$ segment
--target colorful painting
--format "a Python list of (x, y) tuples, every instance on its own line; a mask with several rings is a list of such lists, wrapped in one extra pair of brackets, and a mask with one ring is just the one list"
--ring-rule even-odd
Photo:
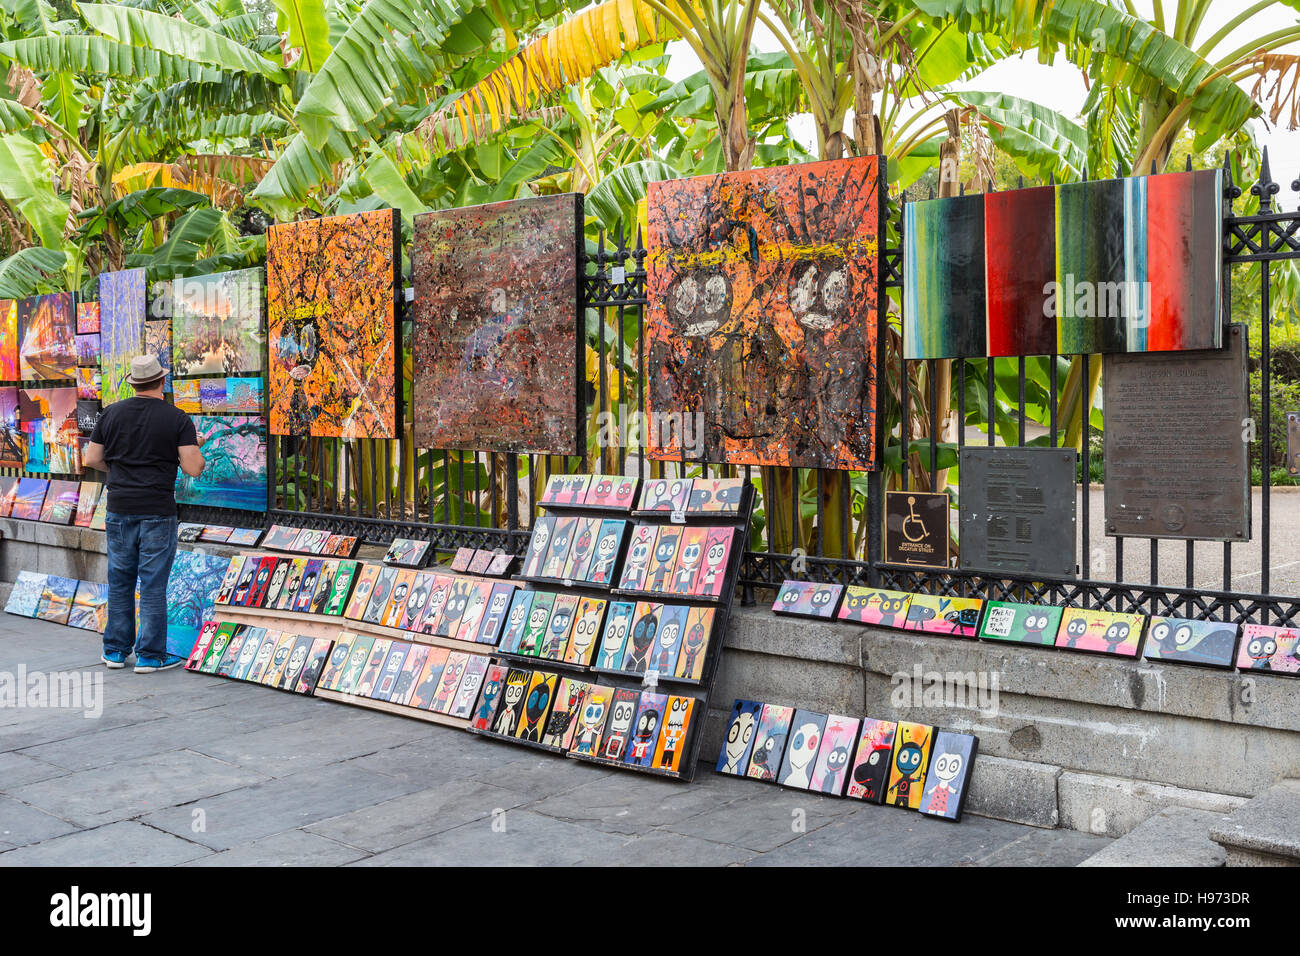
[(1215, 667), (1231, 667), (1237, 650), (1238, 629), (1236, 625), (1207, 620), (1195, 620), (1172, 617), (1151, 617), (1144, 655), (1147, 660), (1158, 660)]
[(78, 399), (98, 401), (101, 394), (101, 378), (102, 374), (98, 368), (78, 367), (76, 371), (76, 378)]
[(230, 564), (228, 559), (214, 554), (178, 549), (174, 559), (167, 587), (167, 645), (169, 654), (188, 655), (205, 620), (212, 617), (216, 596), (222, 585)]
[(680, 654), (673, 674), (677, 679), (695, 682), (701, 680), (705, 660), (707, 656), (716, 610), (712, 608), (690, 607), (688, 611), (684, 629)]
[(587, 667), (590, 663), (600, 636), (607, 603), (606, 600), (583, 596), (578, 603), (568, 641), (562, 657), (565, 662)]
[(423, 566), (431, 544), (426, 541), (412, 539), (396, 538), (392, 542), (383, 559), (384, 563), (412, 568), (419, 568)]
[(909, 603), (906, 618), (906, 629), (930, 633), (971, 637), (975, 636), (983, 603), (982, 599), (923, 594), (912, 594)]
[(14, 382), (20, 379), (20, 366), (18, 354), (19, 341), (18, 336), (18, 301), (4, 298), (0, 303), (0, 381)]
[(687, 749), (687, 740), (690, 733), (697, 702), (695, 697), (671, 696), (665, 705), (662, 726), (651, 764), (653, 768), (675, 774), (680, 772), (681, 764)]
[(629, 590), (640, 590), (644, 588), (649, 561), (654, 550), (659, 528), (653, 525), (636, 525), (627, 552), (619, 582), (619, 588)]
[(19, 389), (15, 387), (0, 387), (0, 467), (22, 469), (25, 465), (26, 459), (27, 437), (21, 425), (20, 412)]
[(842, 585), (790, 580), (786, 580), (779, 589), (771, 609), (774, 613), (829, 619), (834, 618), (844, 589)]
[(76, 311), (74, 294), (65, 292), (42, 295), (21, 300), (18, 305), (19, 370), (21, 379), (39, 381), (59, 381), (73, 379), (78, 362), (75, 339)]
[(202, 411), (201, 394), (200, 390), (201, 380), (195, 379), (178, 379), (173, 382), (173, 403), (176, 408), (189, 414), (197, 414)]
[(198, 380), (200, 410), (205, 414), (218, 414), (226, 411), (228, 407), (226, 388), (226, 379), (213, 378)]
[[(102, 357), (101, 335), (97, 333), (92, 334), (80, 335), (75, 336), (75, 347), (79, 370), (83, 367), (92, 368), (98, 373)], [(101, 376), (97, 373), (96, 382), (100, 381)]]
[(1243, 624), (1237, 667), (1243, 671), (1266, 672), (1290, 676), (1300, 675), (1300, 628), (1253, 624)]
[(1223, 346), (1220, 312), (1222, 169), (1111, 179), (907, 203), (904, 227), (904, 356), (909, 359), (1214, 349)]
[(94, 512), (103, 488), (102, 484), (95, 482), (83, 481), (80, 485), (76, 511), (73, 521), (75, 526), (89, 528), (93, 518)]
[(203, 471), (197, 479), (178, 471), (176, 486), (177, 502), (264, 512), (267, 508), (267, 441), (265, 420), (258, 417), (236, 416), (195, 416), (194, 421), (206, 463)]
[(611, 701), (610, 710), (601, 739), (598, 755), (603, 759), (618, 762), (623, 760), (632, 735), (635, 718), (640, 698), (639, 690), (624, 688), (619, 688), (614, 691)]
[[(648, 195), (649, 222), (646, 332), (650, 414), (703, 415), (703, 445), (692, 454), (713, 462), (870, 470), (875, 467), (876, 338), (881, 302), (881, 249), (884, 157), (869, 156), (650, 183)], [(649, 434), (649, 456), (665, 460), (682, 458), (683, 430), (659, 427)]]
[(77, 580), (47, 574), (35, 615), (36, 619), (62, 624), (66, 624), (70, 613), (78, 584)]
[(782, 764), (791, 725), (795, 712), (794, 708), (764, 703), (760, 716), (749, 765), (745, 775), (751, 778), (775, 782)]
[(497, 708), (509, 669), (503, 665), (494, 663), (489, 665), (483, 679), (482, 691), (474, 708), (470, 726), (472, 730), (487, 731), (493, 724)]
[(853, 755), (860, 725), (860, 719), (829, 714), (813, 767), (809, 790), (839, 796), (843, 795), (847, 781), (847, 770)]
[(850, 584), (846, 589), (845, 595), (837, 616), (839, 620), (885, 627), (902, 628), (906, 627), (907, 613), (912, 597), (910, 593), (877, 589)]
[(594, 475), (581, 503), (586, 507), (595, 508), (606, 508), (624, 511), (630, 510), (634, 502), (639, 478), (605, 475)]
[(918, 723), (898, 722), (892, 761), (884, 802), (890, 805), (914, 809), (919, 807), (923, 793), (923, 786), (935, 733), (935, 727)]
[(1064, 608), (1054, 646), (1127, 657), (1137, 657), (1141, 645), (1145, 615), (1073, 608)]
[(721, 749), (715, 768), (716, 772), (736, 776), (743, 776), (748, 767), (754, 744), (755, 732), (763, 706), (761, 702), (738, 699), (734, 703)]
[(164, 383), (164, 391), (172, 391), (172, 336), (171, 323), (166, 319), (146, 321), (144, 327), (144, 342), (145, 354), (152, 354), (158, 359), (160, 364), (166, 372)]
[(42, 522), (60, 525), (66, 525), (70, 523), (77, 510), (80, 482), (65, 480), (52, 480), (49, 485), (39, 518)]
[(593, 756), (597, 754), (602, 734), (609, 712), (614, 689), (603, 685), (591, 685), (588, 690), (585, 701), (582, 705), (577, 721), (569, 740), (569, 752), (581, 756)]
[(549, 477), (539, 501), (543, 505), (573, 505), (582, 504), (593, 479), (591, 474), (574, 475), (557, 473)]
[(226, 400), (228, 409), (233, 412), (258, 413), (262, 410), (263, 395), (262, 382), (261, 378), (241, 377), (225, 379)]
[(538, 671), (532, 674), (523, 703), (515, 734), (518, 739), (531, 742), (540, 743), (555, 692), (559, 676), (553, 673)]
[(415, 442), (418, 447), (566, 454), (580, 454), (584, 445), (581, 357), (583, 328), (578, 307), (579, 256), (582, 245), (583, 199), (580, 194), (562, 194), (435, 211), (415, 217), (411, 260), (416, 292), (413, 341)]
[(9, 517), (16, 496), (19, 478), (12, 476), (6, 476), (0, 475), (0, 517)]
[(567, 749), (567, 739), (576, 723), (590, 686), (588, 682), (573, 678), (565, 677), (560, 679), (556, 689), (554, 701), (540, 741), (543, 746), (554, 749)]
[(26, 440), (27, 449), (26, 470), (34, 473), (80, 474), (82, 469), (78, 441), (80, 431), (77, 420), (77, 391), (74, 387), (41, 389), (20, 389), (19, 394), (19, 416)]
[(5, 606), (5, 612), (24, 617), (34, 617), (45, 587), (47, 575), (25, 570), (19, 572)]
[(217, 374), (226, 375), (263, 371), (262, 348), (265, 341), (263, 314), (263, 270), (248, 269), (199, 277), (179, 278), (172, 281), (171, 297), (174, 374), (181, 376)]
[(353, 438), (397, 438), (396, 376), (397, 360), (396, 295), (400, 283), (399, 218), (396, 210), (386, 209), (343, 216), (325, 217), (272, 226), (267, 235), (268, 338), (270, 359), (268, 397), (271, 434)]
[(897, 725), (892, 721), (872, 719), (863, 719), (845, 796), (877, 804), (883, 803), (887, 780), (891, 769), (893, 745)]
[(960, 820), (969, 787), (970, 778), (978, 748), (978, 738), (973, 735), (941, 730), (936, 733), (919, 808), (922, 814), (944, 818), (955, 822)]
[(636, 509), (639, 512), (671, 514), (676, 513), (684, 513), (694, 485), (692, 479), (652, 479), (646, 481), (642, 488), (639, 502)]
[(986, 639), (1038, 645), (1054, 645), (1059, 628), (1063, 608), (1056, 606), (1033, 605), (1001, 601), (989, 601), (978, 636)]
[(599, 654), (596, 660), (596, 667), (603, 670), (617, 670), (621, 669), (627, 642), (627, 638), (630, 631), (635, 610), (635, 605), (627, 602), (616, 602), (609, 605), (606, 618), (606, 623), (602, 634)]
[(49, 479), (23, 477), (18, 480), (10, 513), (10, 517), (36, 521), (40, 519), (40, 515), (49, 485)]
[(819, 751), (827, 721), (827, 715), (801, 709), (796, 711), (791, 722), (788, 742), (777, 779), (781, 785), (799, 789), (809, 789), (813, 765)]
[(665, 716), (669, 707), (669, 699), (667, 695), (648, 692), (640, 693), (636, 712), (631, 729), (631, 735), (625, 749), (624, 761), (631, 766), (648, 767), (652, 765)]
[(716, 514), (738, 514), (745, 484), (745, 478), (731, 478), (709, 479), (700, 478), (694, 480), (687, 506), (687, 513)]
[(99, 333), (101, 328), (99, 303), (95, 301), (77, 302), (76, 321), (76, 334)]
[(105, 405), (134, 396), (134, 389), (125, 381), (133, 358), (143, 353), (144, 325), (147, 309), (145, 271), (141, 268), (117, 272), (103, 273), (99, 276), (101, 339), (102, 399)]

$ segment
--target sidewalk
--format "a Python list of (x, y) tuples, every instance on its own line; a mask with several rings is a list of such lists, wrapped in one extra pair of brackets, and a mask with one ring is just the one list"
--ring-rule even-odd
[(400, 865), (423, 864), (1074, 865), (1106, 846), (1109, 840), (1071, 831), (1049, 831), (968, 815), (956, 825), (896, 809), (801, 793), (717, 775), (703, 765), (687, 786), (586, 765), (423, 723), (178, 670), (150, 676), (89, 666), (100, 654), (95, 634), (0, 614), (0, 672), (87, 670), (104, 675), (102, 716), (94, 720), (68, 709), (0, 708), (0, 865)]

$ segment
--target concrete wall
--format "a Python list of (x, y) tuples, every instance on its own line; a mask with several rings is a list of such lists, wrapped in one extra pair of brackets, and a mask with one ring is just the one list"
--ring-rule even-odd
[[(1285, 777), (1300, 777), (1300, 680), (1100, 657), (1050, 649), (997, 644), (777, 616), (762, 608), (735, 608), (700, 753), (716, 759), (732, 699), (742, 697), (848, 715), (912, 720), (977, 734), (981, 745), (967, 809), (972, 812), (1046, 827), (1061, 826), (1118, 836), (1168, 805), (1228, 812)], [(103, 533), (1, 518), (0, 579), (11, 583), (22, 569), (92, 580), (107, 580)], [(974, 695), (963, 702), (942, 698), (907, 699), (914, 682), (898, 683), (896, 675), (914, 676), (919, 666), (923, 681), (934, 674), (951, 675), (970, 688), (982, 679), (987, 692), (996, 688), (996, 706), (982, 712)], [(208, 552), (232, 555), (236, 549), (201, 543)]]

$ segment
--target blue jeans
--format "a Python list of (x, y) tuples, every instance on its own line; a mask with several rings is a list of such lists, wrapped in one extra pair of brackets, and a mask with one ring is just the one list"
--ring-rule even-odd
[[(163, 658), (167, 652), (167, 586), (177, 546), (178, 518), (173, 516), (118, 514), (109, 512), (106, 517), (108, 560), (108, 621), (103, 637), (104, 651), (130, 654), (134, 648), (138, 657)], [(135, 598), (137, 579), (140, 591), (138, 636), (136, 627)]]

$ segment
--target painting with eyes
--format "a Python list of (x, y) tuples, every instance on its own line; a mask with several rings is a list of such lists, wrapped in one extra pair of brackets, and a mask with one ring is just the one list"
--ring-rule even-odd
[(919, 809), (922, 814), (939, 817), (957, 822), (961, 817), (978, 748), (978, 738), (973, 735), (941, 730), (935, 734), (929, 766), (923, 787)]
[(564, 677), (559, 680), (555, 693), (555, 697), (540, 741), (543, 746), (557, 750), (567, 749), (567, 741), (576, 723), (590, 686), (588, 682), (576, 678)]
[(642, 767), (651, 767), (663, 724), (670, 705), (668, 695), (648, 692), (641, 692), (631, 731), (631, 735), (625, 750), (624, 762), (631, 766)]
[(923, 794), (923, 786), (935, 733), (935, 728), (929, 725), (907, 722), (899, 722), (896, 730), (895, 743), (884, 801), (889, 805), (915, 809), (919, 807)]
[(351, 438), (397, 438), (396, 370), (397, 366), (396, 292), (400, 283), (399, 220), (396, 210), (384, 209), (341, 216), (324, 217), (272, 226), (267, 235), (267, 301), (269, 362), (267, 394), (271, 434)]
[(681, 763), (688, 746), (688, 740), (691, 730), (697, 702), (694, 697), (670, 696), (664, 706), (664, 714), (658, 739), (650, 767), (676, 774), (681, 771)]
[(577, 505), (583, 503), (594, 476), (588, 474), (576, 475), (557, 473), (550, 476), (539, 501), (541, 505)]
[(1064, 608), (1057, 635), (1056, 647), (1128, 657), (1136, 657), (1141, 647), (1145, 615), (1071, 608)]
[(894, 738), (897, 726), (895, 722), (868, 718), (863, 720), (844, 796), (878, 804), (883, 803), (887, 780), (891, 769)]
[(795, 711), (790, 726), (787, 744), (777, 777), (777, 782), (781, 785), (799, 789), (809, 789), (815, 761), (821, 745), (827, 722), (827, 715), (801, 709)]
[(642, 487), (641, 494), (636, 510), (640, 512), (670, 513), (684, 511), (689, 500), (693, 485), (692, 479), (647, 479)]
[(493, 663), (489, 665), (483, 678), (481, 690), (471, 716), (471, 730), (487, 731), (492, 725), (509, 670), (505, 665)]
[(573, 193), (433, 211), (415, 217), (411, 260), (416, 292), (413, 340), (415, 441), (418, 447), (566, 454), (582, 453), (584, 434), (581, 389), (578, 292), (583, 196)]
[(591, 685), (581, 706), (573, 729), (568, 738), (569, 743), (568, 752), (580, 756), (595, 756), (598, 751), (602, 734), (609, 712), (614, 688), (603, 685)]
[(786, 580), (778, 590), (776, 599), (771, 608), (774, 613), (829, 619), (834, 617), (844, 589), (842, 585), (790, 580)]
[(1238, 629), (1236, 625), (1207, 620), (1193, 620), (1174, 617), (1151, 617), (1149, 624), (1144, 656), (1148, 660), (1158, 660), (1214, 667), (1231, 667), (1237, 648)]
[(911, 594), (904, 592), (877, 589), (855, 585), (848, 585), (837, 615), (838, 619), (849, 622), (899, 628), (905, 627)]
[(740, 699), (735, 699), (715, 769), (717, 773), (739, 776), (745, 775), (754, 746), (755, 734), (763, 707), (762, 702)]
[[(875, 467), (876, 333), (880, 306), (883, 157), (869, 156), (650, 183), (648, 195), (649, 221), (647, 271), (648, 408), (653, 412), (699, 413), (704, 421), (703, 459), (716, 462), (868, 470)], [(682, 436), (651, 433), (649, 454), (655, 459), (681, 458)]]
[(1263, 672), (1287, 676), (1300, 676), (1300, 629), (1273, 625), (1243, 624), (1237, 661), (1238, 668), (1244, 671)]
[(983, 599), (921, 594), (913, 594), (909, 603), (906, 618), (906, 629), (931, 633), (971, 637), (975, 636), (983, 603)]
[(687, 513), (738, 514), (745, 480), (741, 478), (727, 478), (713, 479), (697, 478), (694, 482), (687, 506)]
[(793, 707), (789, 707), (764, 703), (762, 708), (746, 775), (751, 778), (774, 782), (781, 767), (792, 720), (795, 712)]
[(978, 635), (984, 639), (1049, 646), (1055, 643), (1063, 610), (1060, 606), (1035, 605), (1001, 601), (989, 601)]
[(619, 688), (614, 691), (610, 706), (610, 712), (604, 728), (598, 753), (601, 758), (612, 761), (622, 761), (629, 746), (641, 693), (635, 689)]
[(594, 475), (582, 501), (585, 507), (608, 508), (626, 511), (633, 507), (639, 478), (605, 475)]
[(606, 616), (606, 622), (602, 632), (599, 651), (593, 663), (599, 670), (620, 670), (627, 645), (627, 639), (632, 627), (635, 610), (635, 604), (627, 602), (614, 602), (609, 605)]
[(835, 715), (828, 715), (823, 735), (814, 763), (809, 790), (842, 797), (847, 781), (849, 764), (852, 759), (861, 721), (857, 718)]

